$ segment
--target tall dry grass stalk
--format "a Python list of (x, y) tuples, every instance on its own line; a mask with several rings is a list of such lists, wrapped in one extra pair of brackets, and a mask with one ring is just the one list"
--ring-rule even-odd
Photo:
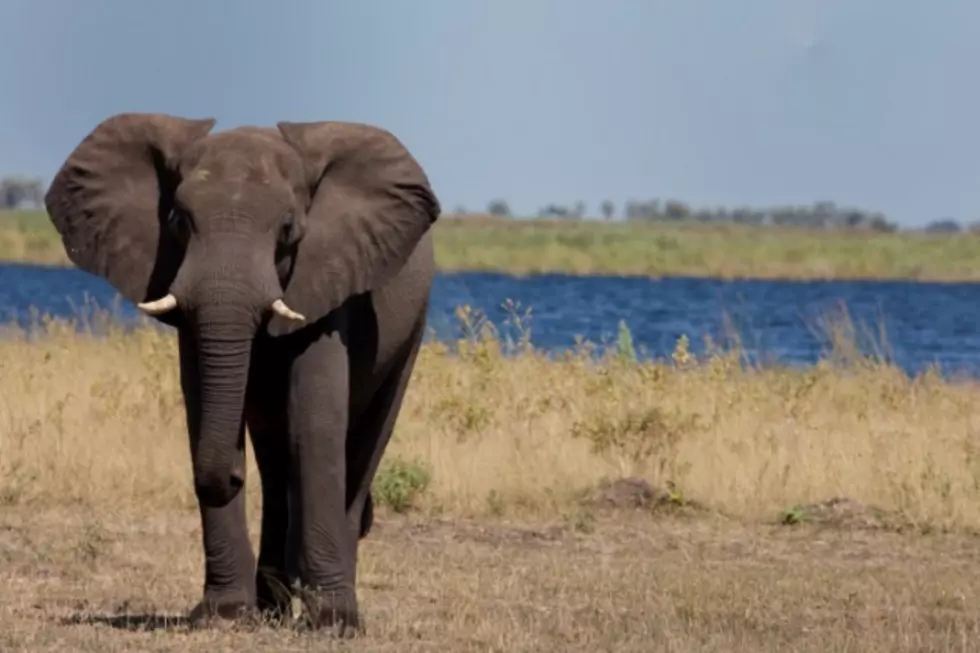
[[(579, 493), (610, 477), (640, 476), (710, 507), (744, 518), (770, 518), (795, 504), (846, 495), (934, 526), (980, 528), (980, 415), (977, 384), (945, 380), (933, 370), (912, 379), (890, 364), (847, 354), (845, 362), (833, 357), (810, 369), (758, 369), (741, 364), (739, 351), (716, 351), (696, 360), (682, 338), (670, 361), (638, 362), (624, 333), (618, 349), (599, 359), (583, 349), (555, 359), (520, 342), (517, 355), (504, 355), (501, 339), (487, 326), (452, 347), (430, 342), (422, 351), (397, 430), (378, 479), (380, 498), (395, 507), (469, 515), (562, 512)], [(13, 330), (0, 340), (0, 505), (84, 505), (151, 510), (194, 505), (173, 335), (148, 327), (129, 332), (109, 326), (107, 336), (78, 331), (68, 322), (49, 321), (37, 337)], [(258, 505), (257, 474), (249, 451), (249, 503)]]

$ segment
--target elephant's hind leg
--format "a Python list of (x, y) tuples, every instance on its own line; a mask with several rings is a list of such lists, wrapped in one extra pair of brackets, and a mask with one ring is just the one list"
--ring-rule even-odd
[(371, 492), (372, 483), (395, 426), (423, 339), (425, 323), (423, 318), (415, 329), (375, 395), (348, 437), (347, 452), (347, 510), (349, 526), (355, 533), (355, 539), (361, 539), (369, 533), (373, 523), (373, 500)]

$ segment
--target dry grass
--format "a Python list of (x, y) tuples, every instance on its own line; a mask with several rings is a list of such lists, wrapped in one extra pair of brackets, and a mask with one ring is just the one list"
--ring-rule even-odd
[[(593, 533), (580, 533), (558, 524), (551, 527), (387, 517), (363, 546), (359, 585), (370, 635), (344, 650), (362, 651), (596, 651), (724, 653), (745, 651), (829, 653), (842, 652), (974, 651), (980, 631), (976, 542), (966, 537), (799, 529), (639, 517), (598, 519)], [(189, 632), (179, 616), (199, 593), (201, 567), (196, 516), (172, 508), (163, 513), (108, 516), (108, 508), (86, 516), (78, 511), (3, 511), (0, 532), (0, 649), (7, 651), (169, 651), (331, 651), (327, 637), (270, 628), (233, 632)]]
[[(736, 351), (693, 360), (682, 341), (670, 362), (638, 363), (628, 350), (598, 361), (579, 351), (557, 361), (530, 350), (504, 357), (499, 340), (487, 333), (459, 343), (458, 354), (432, 343), (422, 353), (397, 433), (376, 485), (381, 511), (378, 530), (365, 542), (360, 583), (370, 633), (361, 650), (967, 651), (980, 633), (980, 546), (980, 469), (977, 458), (978, 386), (952, 382), (933, 372), (911, 379), (886, 364), (846, 356), (808, 370), (753, 369), (740, 365)], [(202, 567), (172, 336), (148, 328), (101, 338), (53, 322), (34, 342), (15, 332), (0, 340), (0, 576), (0, 650), (240, 650), (312, 650), (311, 636), (268, 629), (245, 633), (185, 633), (179, 621), (160, 629), (162, 615), (178, 615), (198, 598)], [(605, 507), (593, 500), (603, 480), (640, 476), (664, 491), (635, 509)], [(249, 503), (255, 517), (260, 505), (254, 466), (250, 466)], [(635, 497), (622, 485), (604, 497)], [(119, 615), (144, 615), (137, 628)], [(854, 501), (827, 504), (840, 495)]]

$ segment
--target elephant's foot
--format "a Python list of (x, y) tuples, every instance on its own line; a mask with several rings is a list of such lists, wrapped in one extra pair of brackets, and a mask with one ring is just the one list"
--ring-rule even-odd
[(231, 599), (227, 600), (210, 598), (206, 595), (191, 611), (189, 615), (190, 628), (197, 629), (215, 628), (222, 629), (238, 626), (250, 626), (256, 624), (259, 616), (254, 603), (239, 599)]
[(359, 613), (355, 591), (353, 589), (347, 590), (321, 590), (309, 588), (304, 588), (297, 591), (305, 609), (305, 617), (308, 624), (314, 630), (332, 630), (336, 636), (343, 638), (354, 638), (365, 634), (365, 629), (363, 621)]

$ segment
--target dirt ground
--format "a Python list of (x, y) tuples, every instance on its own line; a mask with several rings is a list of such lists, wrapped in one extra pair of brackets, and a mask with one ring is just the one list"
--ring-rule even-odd
[(189, 632), (181, 616), (197, 600), (202, 572), (198, 522), (194, 512), (102, 518), (87, 511), (8, 509), (0, 510), (0, 651), (300, 651), (341, 649), (363, 651), (740, 651), (875, 652), (980, 650), (980, 541), (968, 535), (905, 533), (862, 526), (748, 524), (713, 516), (664, 516), (622, 511), (536, 524), (502, 521), (465, 521), (380, 514), (375, 532), (363, 543), (359, 590), (369, 633), (363, 640), (338, 644), (326, 635), (263, 626), (246, 630)]

